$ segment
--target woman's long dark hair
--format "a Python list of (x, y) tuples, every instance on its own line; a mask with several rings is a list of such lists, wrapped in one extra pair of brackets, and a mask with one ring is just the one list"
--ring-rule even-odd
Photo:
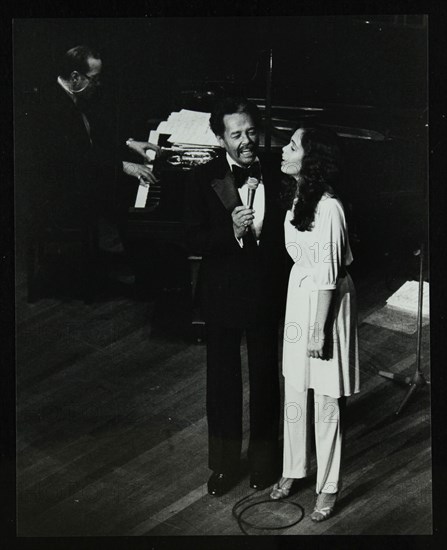
[(343, 169), (341, 148), (336, 133), (326, 128), (318, 127), (302, 127), (301, 143), (304, 153), (299, 174), (299, 183), (293, 178), (289, 177), (284, 181), (285, 185), (281, 196), (286, 202), (289, 209), (291, 208), (299, 185), (298, 200), (294, 206), (292, 224), (300, 231), (311, 230), (314, 221), (316, 208), (321, 198), (326, 191), (335, 197), (335, 191), (339, 186)]

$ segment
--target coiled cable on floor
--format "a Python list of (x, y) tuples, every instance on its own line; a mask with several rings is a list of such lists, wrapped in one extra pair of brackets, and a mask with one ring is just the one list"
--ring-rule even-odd
[[(268, 498), (259, 501), (248, 503), (250, 498), (258, 492), (256, 491), (244, 497), (235, 503), (232, 509), (232, 514), (237, 522), (240, 529), (245, 535), (249, 535), (249, 534), (244, 527), (249, 527), (253, 529), (274, 531), (288, 529), (297, 524), (304, 518), (304, 508), (300, 505), (294, 502), (288, 501), (284, 499), (279, 500), (275, 500)], [(272, 526), (258, 525), (250, 522), (242, 517), (244, 513), (253, 508), (263, 504), (268, 504), (276, 506), (285, 504), (299, 509), (299, 518), (290, 523), (279, 526)], [(244, 503), (245, 506), (238, 510)]]

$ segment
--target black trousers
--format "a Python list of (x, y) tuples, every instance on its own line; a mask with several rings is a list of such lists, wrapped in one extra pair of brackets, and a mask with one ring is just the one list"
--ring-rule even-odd
[[(229, 327), (207, 323), (207, 408), (209, 443), (209, 468), (216, 472), (236, 473), (239, 467), (242, 443), (243, 394), (241, 364), (241, 339), (244, 329)], [(248, 353), (250, 433), (248, 452), (250, 472), (272, 473), (277, 467), (280, 406), (278, 360), (278, 328), (276, 322), (254, 328), (245, 329)]]

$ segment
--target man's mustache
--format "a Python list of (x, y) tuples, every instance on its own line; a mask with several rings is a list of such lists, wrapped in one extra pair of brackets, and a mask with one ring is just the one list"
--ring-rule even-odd
[(240, 154), (245, 151), (247, 151), (254, 152), (256, 149), (256, 145), (252, 144), (254, 145), (246, 146), (240, 146), (238, 149), (238, 154)]

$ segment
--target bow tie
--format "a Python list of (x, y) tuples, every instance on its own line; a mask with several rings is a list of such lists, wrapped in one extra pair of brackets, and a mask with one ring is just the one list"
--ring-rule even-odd
[(239, 188), (243, 186), (246, 182), (249, 177), (253, 177), (259, 180), (261, 175), (260, 170), (260, 166), (259, 162), (254, 162), (251, 166), (247, 168), (243, 168), (237, 165), (232, 165), (232, 170), (234, 177), (236, 186)]

